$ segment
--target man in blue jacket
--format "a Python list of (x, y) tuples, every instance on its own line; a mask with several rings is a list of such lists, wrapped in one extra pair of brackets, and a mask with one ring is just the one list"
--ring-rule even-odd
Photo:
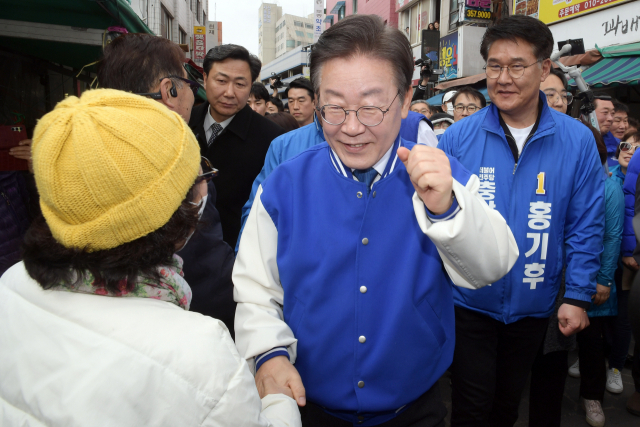
[[(297, 399), (305, 427), (322, 426), (443, 426), (446, 413), (436, 383), (452, 361), (454, 342), (453, 285), (477, 288), (504, 276), (519, 254), (512, 235), (498, 211), (490, 209), (478, 192), (478, 179), (437, 148), (414, 144), (401, 138), (401, 119), (409, 113), (413, 67), (411, 48), (406, 38), (375, 15), (356, 15), (344, 19), (323, 33), (310, 55), (311, 77), (327, 142), (313, 146), (278, 167), (260, 186), (245, 227), (233, 274), (236, 315), (236, 341), (239, 352), (256, 372), (256, 384), (260, 394), (285, 393)], [(358, 70), (367, 69), (367, 80), (360, 80)]]
[[(604, 176), (592, 133), (581, 123), (548, 107), (545, 95), (538, 88), (550, 73), (553, 38), (548, 28), (537, 19), (523, 16), (512, 16), (487, 29), (481, 44), (481, 53), (486, 62), (487, 86), (492, 105), (451, 126), (441, 139), (439, 147), (480, 177), (480, 191), (489, 205), (503, 215), (514, 233), (520, 249), (520, 256), (510, 273), (492, 285), (476, 291), (454, 288), (456, 311), (456, 346), (452, 371), (452, 426), (513, 426), (518, 417), (518, 404), (529, 372), (545, 333), (566, 264), (566, 292), (558, 314), (560, 331), (567, 336), (578, 332), (588, 325), (586, 311), (595, 292), (604, 228)], [(481, 244), (477, 246), (478, 253), (485, 250)]]

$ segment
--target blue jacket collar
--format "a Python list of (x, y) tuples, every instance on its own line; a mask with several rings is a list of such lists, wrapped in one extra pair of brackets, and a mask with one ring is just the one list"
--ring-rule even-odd
[[(540, 91), (539, 94), (539, 101), (542, 108), (538, 125), (534, 135), (531, 139), (532, 141), (541, 136), (555, 133), (555, 129), (556, 123), (548, 106), (544, 92)], [(506, 138), (501, 126), (500, 121), (499, 109), (493, 102), (487, 109), (485, 119), (483, 122), (482, 127), (486, 131), (491, 132)]]

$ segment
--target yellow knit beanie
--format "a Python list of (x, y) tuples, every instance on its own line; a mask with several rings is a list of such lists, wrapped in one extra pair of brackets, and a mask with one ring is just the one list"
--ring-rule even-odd
[(162, 227), (179, 207), (198, 174), (200, 162), (199, 147), (193, 134), (181, 117), (158, 102), (122, 91), (107, 89), (85, 91), (81, 98), (70, 97), (57, 104), (54, 110), (43, 117), (35, 128), (32, 147), (34, 172), (43, 215), (55, 239), (64, 246), (85, 249), (89, 251), (110, 249), (144, 236)]

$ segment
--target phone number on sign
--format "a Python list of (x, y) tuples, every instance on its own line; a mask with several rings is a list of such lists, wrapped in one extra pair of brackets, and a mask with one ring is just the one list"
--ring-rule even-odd
[(558, 13), (558, 17), (561, 18), (577, 13), (605, 5), (616, 0), (587, 0), (587, 1), (566, 7), (560, 9)]
[(482, 11), (467, 9), (466, 12), (466, 17), (469, 18), (487, 19), (491, 19), (491, 12), (489, 11)]

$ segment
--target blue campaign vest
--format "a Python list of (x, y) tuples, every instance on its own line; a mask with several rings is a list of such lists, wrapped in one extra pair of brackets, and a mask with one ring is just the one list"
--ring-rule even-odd
[[(438, 147), (461, 162), (466, 168), (480, 178), (480, 194), (490, 206), (500, 212), (513, 232), (520, 254), (510, 272), (496, 283), (478, 290), (454, 289), (455, 305), (476, 311), (508, 324), (528, 316), (541, 318), (551, 316), (563, 273), (563, 266), (567, 263), (565, 297), (589, 302), (595, 291), (595, 278), (600, 266), (604, 228), (604, 177), (593, 134), (581, 123), (548, 107), (545, 95), (541, 93), (542, 110), (538, 127), (535, 133), (524, 146), (516, 167), (513, 155), (499, 122), (498, 109), (494, 104), (450, 126), (443, 135)], [(477, 250), (484, 250), (479, 242)]]
[(417, 142), (418, 131), (420, 122), (425, 121), (432, 129), (433, 127), (427, 117), (419, 113), (413, 111), (409, 111), (407, 118), (402, 119), (400, 133), (401, 138), (407, 141)]
[[(411, 200), (414, 190), (404, 166), (399, 160), (389, 175), (375, 183), (368, 195), (364, 184), (349, 178), (338, 172), (332, 161), (330, 147), (324, 143), (311, 148), (279, 166), (263, 183), (261, 201), (278, 231), (277, 265), (284, 292), (284, 319), (298, 340), (296, 366), (302, 378), (309, 400), (326, 408), (332, 413), (343, 411), (366, 414), (393, 411), (415, 400), (432, 386), (451, 364), (454, 345), (454, 320), (452, 286), (435, 246), (419, 228)], [(471, 175), (452, 158), (452, 174), (464, 186)], [(413, 143), (401, 141), (404, 146), (413, 147)], [(358, 421), (343, 414), (342, 418)]]

